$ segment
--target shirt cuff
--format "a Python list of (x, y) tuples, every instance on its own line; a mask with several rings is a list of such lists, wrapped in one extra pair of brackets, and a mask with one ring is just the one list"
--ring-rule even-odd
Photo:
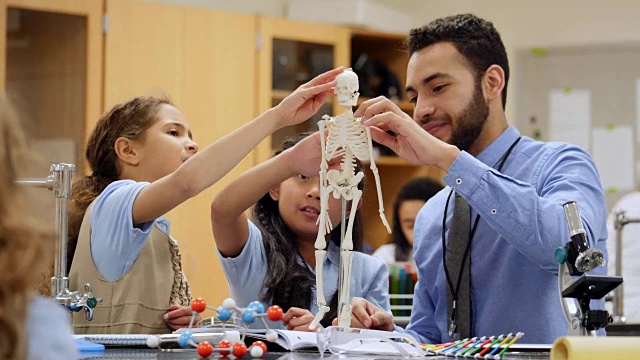
[(455, 159), (450, 168), (448, 174), (444, 177), (443, 181), (449, 186), (466, 199), (468, 199), (478, 185), (482, 178), (490, 168), (490, 167), (480, 161), (465, 151), (462, 151), (459, 156)]

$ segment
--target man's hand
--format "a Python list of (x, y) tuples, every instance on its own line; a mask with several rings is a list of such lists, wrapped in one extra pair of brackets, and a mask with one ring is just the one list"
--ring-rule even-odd
[[(374, 329), (377, 330), (393, 331), (394, 325), (392, 316), (387, 312), (381, 309), (364, 298), (354, 297), (352, 301), (352, 312), (351, 327), (356, 328)], [(334, 319), (332, 324), (337, 326), (337, 319)]]
[[(363, 102), (354, 114), (354, 117), (360, 117), (363, 124), (370, 127), (373, 140), (391, 149), (402, 158), (415, 165), (427, 165), (436, 166), (447, 172), (451, 164), (460, 152), (456, 147), (448, 144), (431, 135), (417, 124), (412, 118), (401, 110), (395, 103), (384, 97), (380, 96)], [(386, 133), (387, 129), (397, 134), (395, 137)]]
[(305, 331), (313, 331), (308, 327), (314, 318), (314, 315), (308, 310), (295, 307), (291, 307), (284, 315), (282, 319), (283, 323), (287, 326), (288, 330)]
[[(169, 312), (164, 315), (164, 319), (167, 324), (172, 330), (176, 330), (182, 328), (188, 327), (191, 320), (192, 315), (192, 311), (191, 307), (185, 306), (180, 306), (172, 305)], [(194, 320), (194, 326), (200, 318), (197, 314)]]

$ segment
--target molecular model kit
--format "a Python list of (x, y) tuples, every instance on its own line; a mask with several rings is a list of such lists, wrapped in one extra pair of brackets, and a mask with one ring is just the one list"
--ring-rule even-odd
[[(244, 342), (248, 326), (260, 319), (266, 330), (266, 341), (273, 342), (279, 337), (274, 330), (270, 329), (264, 317), (272, 321), (280, 321), (284, 314), (282, 308), (277, 305), (272, 305), (265, 312), (265, 307), (260, 301), (253, 301), (245, 308), (238, 307), (233, 299), (229, 298), (224, 300), (222, 306), (215, 308), (207, 305), (203, 298), (196, 298), (191, 302), (192, 316), (188, 329), (180, 335), (178, 342), (180, 347), (184, 349), (197, 349), (197, 353), (204, 358), (208, 358), (216, 351), (223, 356), (231, 354), (236, 357), (244, 357), (248, 352), (252, 358), (261, 358), (267, 353), (267, 345), (261, 341), (255, 341), (248, 349)], [(223, 339), (214, 345), (209, 341), (198, 341), (192, 330), (196, 316), (207, 309), (216, 311), (215, 319), (222, 323), (221, 329), (217, 327), (216, 332), (222, 331), (224, 334)], [(160, 348), (161, 336), (150, 337), (147, 343), (148, 347)], [(240, 319), (243, 325), (241, 331), (229, 324), (235, 324), (234, 319)]]

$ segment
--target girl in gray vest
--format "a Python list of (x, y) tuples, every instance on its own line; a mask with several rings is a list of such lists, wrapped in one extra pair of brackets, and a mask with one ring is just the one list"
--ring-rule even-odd
[(70, 218), (70, 254), (74, 255), (70, 270), (71, 288), (81, 288), (84, 283), (91, 283), (95, 294), (105, 300), (95, 309), (93, 321), (86, 321), (81, 313), (74, 313), (74, 328), (77, 333), (165, 333), (188, 325), (191, 317), (189, 287), (182, 271), (177, 245), (170, 235), (170, 224), (162, 215), (215, 183), (226, 174), (262, 140), (280, 128), (302, 122), (315, 114), (331, 91), (335, 77), (342, 69), (336, 69), (318, 76), (300, 87), (275, 107), (199, 152), (184, 115), (168, 100), (149, 97), (138, 97), (117, 105), (100, 118), (88, 142), (86, 154), (92, 173), (76, 182), (73, 189), (73, 206)]

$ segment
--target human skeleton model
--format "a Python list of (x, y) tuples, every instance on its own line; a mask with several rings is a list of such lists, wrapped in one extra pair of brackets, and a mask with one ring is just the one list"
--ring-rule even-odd
[[(370, 161), (370, 166), (375, 178), (381, 220), (390, 234), (391, 230), (385, 217), (379, 175), (374, 160), (370, 129), (360, 123), (359, 119), (354, 118), (352, 108), (357, 102), (359, 85), (357, 75), (350, 70), (346, 70), (337, 77), (337, 84), (334, 89), (334, 94), (338, 96), (338, 103), (344, 107), (344, 112), (336, 117), (324, 116), (318, 123), (323, 148), (320, 175), (321, 207), (318, 222), (319, 230), (315, 244), (316, 268), (316, 289), (318, 312), (309, 327), (313, 330), (329, 310), (323, 292), (323, 266), (326, 244), (325, 235), (333, 229), (328, 213), (329, 196), (343, 200), (343, 222), (345, 218), (346, 201), (351, 201), (348, 225), (341, 243), (341, 250), (338, 316), (338, 326), (350, 327), (351, 316), (350, 295), (350, 285), (353, 243), (352, 238), (353, 224), (358, 204), (362, 196), (362, 192), (357, 186), (364, 176), (363, 172), (355, 173), (356, 159), (363, 161)], [(335, 169), (328, 170), (328, 160), (343, 157), (339, 170)], [(328, 132), (325, 144), (325, 128)]]

